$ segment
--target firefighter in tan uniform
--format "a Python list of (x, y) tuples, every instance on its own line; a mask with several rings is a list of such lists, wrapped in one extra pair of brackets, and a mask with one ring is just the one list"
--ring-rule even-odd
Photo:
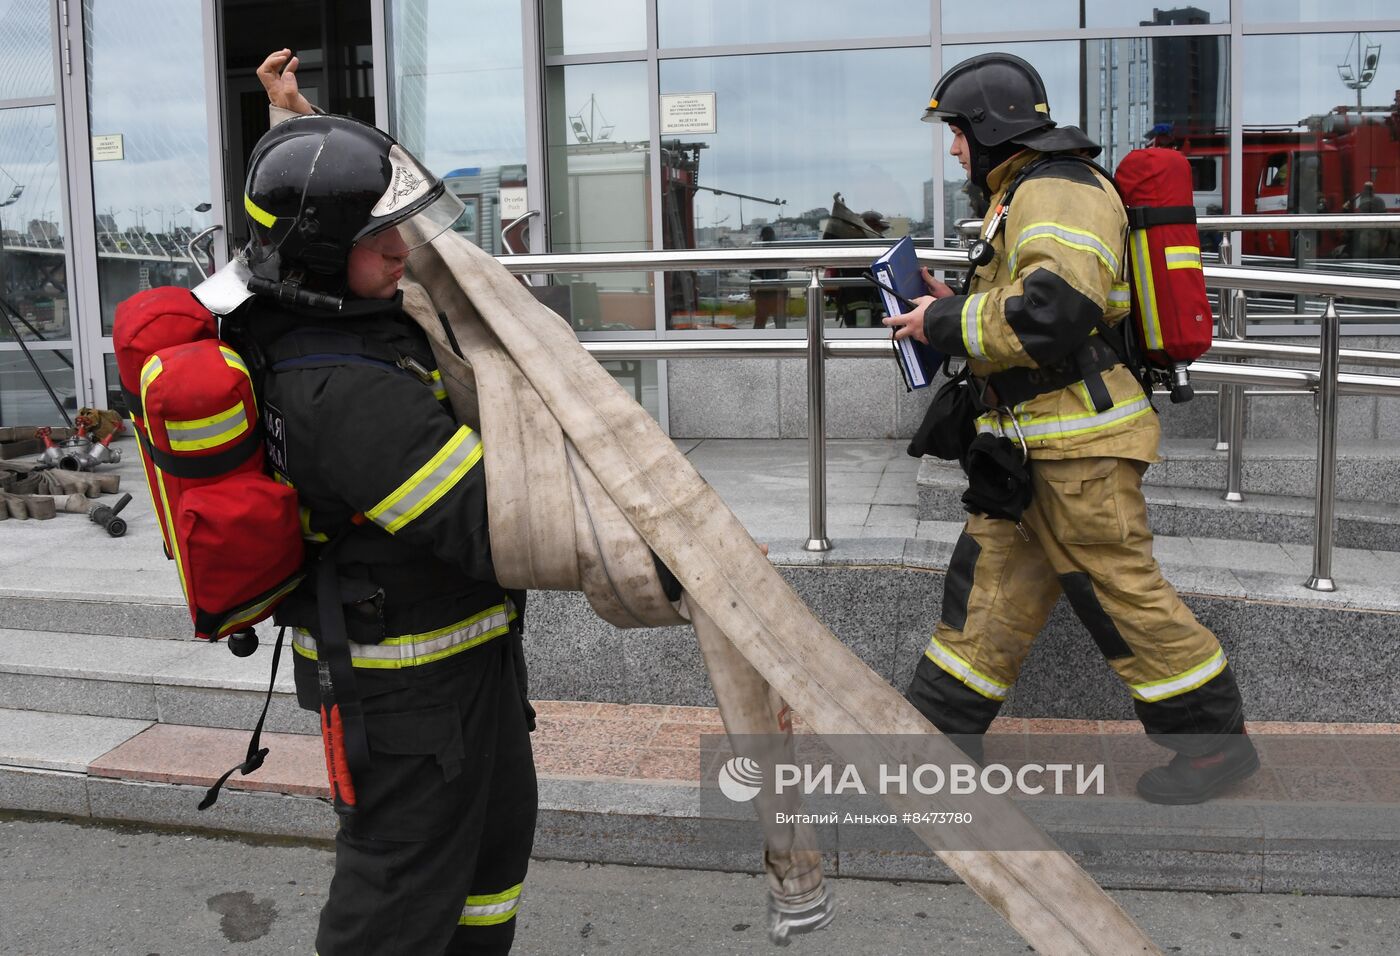
[[(1113, 185), (1086, 163), (1055, 157), (1070, 154), (1096, 155), (1100, 149), (1075, 127), (1059, 127), (1051, 120), (1042, 81), (1031, 65), (1009, 54), (986, 54), (954, 67), (936, 85), (925, 119), (947, 121), (957, 132), (951, 152), (992, 200), (982, 234), (988, 243), (963, 295), (924, 272), (929, 292), (911, 312), (884, 320), (902, 336), (912, 336), (950, 355), (964, 356), (988, 407), (975, 427), (1007, 438), (1029, 453), (1032, 497), (1019, 523), (973, 513), (963, 530), (949, 565), (940, 622), (917, 667), (908, 697), (943, 733), (980, 734), (986, 731), (1018, 675), (1023, 659), (1062, 592), (1134, 699), (1137, 714), (1153, 739), (1178, 752), (1168, 765), (1144, 773), (1137, 791), (1154, 803), (1200, 803), (1257, 770), (1258, 758), (1245, 733), (1242, 697), (1218, 640), (1191, 613), (1162, 575), (1154, 556), (1140, 480), (1149, 462), (1156, 461), (1160, 432), (1155, 412), (1137, 379), (1105, 342), (1129, 311), (1123, 260), (1127, 218)], [(1000, 224), (993, 221), (1014, 190)]]

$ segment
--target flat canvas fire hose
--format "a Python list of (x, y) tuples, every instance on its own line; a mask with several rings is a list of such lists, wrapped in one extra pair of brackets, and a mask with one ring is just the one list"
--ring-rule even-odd
[[(430, 336), (456, 415), (483, 434), (493, 554), (499, 579), (506, 587), (583, 590), (599, 616), (621, 627), (694, 623), (729, 735), (777, 734), (781, 700), (790, 704), (835, 753), (870, 781), (885, 767), (966, 761), (957, 748), (823, 626), (775, 570), (734, 515), (648, 415), (579, 344), (569, 325), (542, 305), (492, 257), (450, 231), (412, 253), (409, 270), (421, 287), (407, 287), (404, 305)], [(971, 828), (994, 846), (1009, 832), (1024, 834), (1024, 850), (952, 849), (936, 825), (916, 822), (910, 829), (1041, 953), (1053, 956), (1155, 954), (1161, 951), (1097, 884), (1004, 796), (984, 796)], [(764, 819), (765, 861), (776, 908), (789, 907), (794, 931), (805, 917), (824, 922), (820, 859), (810, 832), (773, 826), (774, 799), (758, 807)], [(926, 814), (941, 807), (937, 796), (885, 794), (892, 811)], [(654, 551), (685, 588), (678, 606), (668, 602), (651, 562)], [(445, 313), (466, 361), (454, 355), (437, 313)], [(791, 737), (775, 748), (790, 755)], [(751, 756), (772, 762), (772, 752)]]

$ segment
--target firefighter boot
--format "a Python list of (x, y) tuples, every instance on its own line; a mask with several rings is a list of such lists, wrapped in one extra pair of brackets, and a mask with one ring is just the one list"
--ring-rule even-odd
[(1260, 763), (1256, 749), (1245, 733), (1228, 735), (1228, 743), (1213, 753), (1194, 757), (1179, 752), (1166, 766), (1149, 769), (1137, 782), (1137, 793), (1151, 803), (1174, 805), (1198, 804), (1209, 800), (1230, 786), (1251, 776), (1259, 769)]

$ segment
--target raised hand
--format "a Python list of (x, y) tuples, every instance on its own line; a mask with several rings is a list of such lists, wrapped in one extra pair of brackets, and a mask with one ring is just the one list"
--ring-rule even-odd
[(315, 111), (310, 103), (300, 91), (295, 72), (299, 64), (299, 58), (293, 55), (290, 49), (285, 48), (268, 55), (256, 72), (272, 104), (300, 114), (310, 114)]

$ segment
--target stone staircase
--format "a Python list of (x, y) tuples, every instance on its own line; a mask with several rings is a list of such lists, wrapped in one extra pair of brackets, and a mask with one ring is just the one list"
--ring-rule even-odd
[[(1215, 452), (1212, 439), (1168, 438), (1163, 443), (1162, 460), (1149, 468), (1143, 481), (1150, 522), (1155, 535), (1297, 544), (1311, 544), (1314, 535), (1316, 443), (1273, 439), (1246, 441), (1242, 475), (1243, 502), (1227, 502), (1223, 498), (1227, 475), (1226, 452)], [(1340, 442), (1335, 491), (1335, 546), (1370, 551), (1400, 552), (1400, 441), (1352, 441)], [(925, 458), (917, 477), (920, 520), (961, 520), (965, 479), (957, 463)]]
[[(272, 628), (260, 627), (264, 647), (250, 658), (236, 659), (224, 647), (193, 642), (172, 566), (160, 555), (158, 532), (134, 462), (120, 468), (132, 493), (127, 537), (111, 540), (80, 516), (0, 524), (0, 808), (212, 830), (323, 839), (333, 835), (315, 715), (296, 708), (286, 650), (267, 721), (268, 764), (250, 778), (235, 777), (212, 811), (195, 810), (204, 786), (241, 759), (267, 689)], [(535, 742), (543, 802), (537, 854), (542, 857), (745, 870), (757, 867), (753, 840), (730, 853), (695, 841), (696, 826), (708, 819), (701, 800), (699, 736), (720, 731), (694, 635), (680, 628), (620, 632), (598, 621), (578, 595), (539, 593), (530, 596), (527, 653), (542, 720)], [(1370, 550), (1339, 550), (1333, 570), (1342, 590), (1330, 595), (1305, 590), (1308, 547), (1162, 535), (1157, 550), (1171, 580), (1227, 647), (1260, 731), (1299, 731), (1331, 724), (1390, 731), (1400, 712), (1400, 555)], [(899, 463), (903, 443), (873, 444), (833, 471), (829, 493), (838, 513), (865, 517), (832, 527), (836, 549), (822, 556), (804, 551), (806, 498), (774, 483), (804, 472), (805, 444), (786, 442), (734, 450), (725, 460), (749, 462), (743, 469), (702, 469), (750, 527), (772, 544), (772, 559), (796, 591), (845, 644), (895, 687), (905, 687), (941, 605), (943, 574), (959, 525), (924, 514), (925, 482), (896, 501), (878, 459)], [(1400, 874), (1377, 860), (1393, 858), (1400, 836), (1361, 848), (1329, 869), (1298, 865), (1298, 846), (1309, 846), (1306, 828), (1266, 821), (1248, 802), (1233, 807), (1228, 839), (1181, 816), (1150, 827), (1114, 824), (1132, 839), (1109, 853), (1093, 837), (1103, 824), (1046, 802), (1033, 811), (1106, 885), (1400, 894)], [(1003, 726), (1019, 733), (1134, 731), (1131, 702), (1063, 604), (1043, 632), (1005, 709)], [(843, 849), (838, 835), (831, 866), (848, 876), (947, 879), (949, 874), (926, 854)], [(1308, 470), (1301, 451), (1280, 448), (1276, 466), (1259, 470), (1256, 487), (1295, 494)], [(1192, 444), (1175, 445), (1161, 472), (1208, 487), (1214, 454)], [(1346, 487), (1365, 488), (1364, 471), (1391, 466), (1383, 457), (1353, 456)], [(1169, 846), (1171, 866), (1140, 865)], [(777, 534), (774, 498), (789, 505)], [(1125, 791), (1120, 808), (1126, 821), (1136, 799)]]

